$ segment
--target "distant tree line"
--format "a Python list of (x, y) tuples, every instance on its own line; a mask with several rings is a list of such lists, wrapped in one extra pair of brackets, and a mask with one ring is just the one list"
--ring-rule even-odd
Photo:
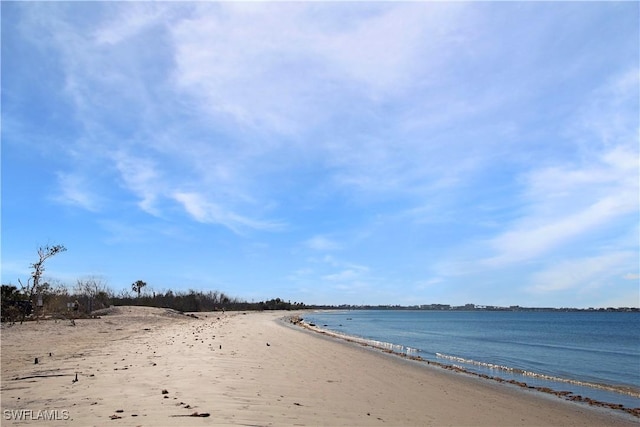
[(2, 322), (13, 322), (45, 316), (68, 318), (90, 317), (93, 311), (114, 306), (128, 305), (170, 308), (181, 312), (226, 311), (237, 311), (288, 310), (309, 308), (304, 303), (286, 301), (279, 298), (256, 302), (250, 302), (237, 298), (231, 297), (220, 291), (211, 291), (205, 292), (193, 290), (183, 291), (149, 292), (132, 295), (122, 292), (117, 295), (107, 287), (101, 278), (89, 277), (78, 280), (72, 289), (60, 283), (53, 284), (45, 283), (40, 288), (38, 295), (42, 303), (41, 307), (32, 303), (27, 294), (11, 284), (3, 285), (1, 289), (2, 315)]
[(19, 279), (20, 288), (11, 284), (2, 284), (0, 294), (2, 321), (14, 322), (44, 316), (53, 316), (74, 318), (90, 316), (93, 311), (115, 305), (132, 305), (170, 308), (183, 312), (193, 312), (223, 310), (286, 310), (307, 308), (304, 303), (285, 301), (278, 298), (266, 301), (250, 302), (228, 296), (218, 291), (175, 291), (156, 292), (150, 289), (145, 281), (139, 280), (132, 283), (130, 290), (126, 288), (116, 294), (110, 289), (102, 278), (95, 276), (88, 276), (77, 280), (75, 286), (71, 287), (57, 281), (46, 281), (43, 276), (45, 261), (54, 256), (67, 250), (63, 245), (46, 245), (37, 249), (38, 260), (29, 266), (32, 270), (30, 278), (24, 283)]
[(176, 291), (169, 290), (163, 293), (148, 292), (138, 297), (134, 297), (122, 295), (111, 297), (111, 305), (134, 305), (171, 308), (183, 312), (219, 311), (224, 310), (289, 310), (306, 308), (305, 304), (296, 302), (292, 303), (277, 298), (266, 301), (254, 302), (250, 302), (237, 298), (231, 297), (219, 291), (211, 291), (205, 292), (192, 290), (186, 291)]

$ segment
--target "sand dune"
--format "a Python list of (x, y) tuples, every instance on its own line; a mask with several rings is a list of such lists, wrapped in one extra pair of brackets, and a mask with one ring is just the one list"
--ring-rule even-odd
[(25, 425), (15, 417), (27, 418), (26, 424), (95, 426), (236, 425), (319, 425), (438, 426), (448, 425), (509, 426), (559, 425), (568, 426), (637, 425), (637, 419), (518, 389), (415, 364), (380, 352), (313, 334), (277, 321), (285, 313), (199, 313), (193, 318), (171, 310), (139, 307), (119, 307), (102, 312), (100, 319), (76, 320), (74, 327), (68, 320), (33, 322), (1, 328), (1, 393), (2, 425)]

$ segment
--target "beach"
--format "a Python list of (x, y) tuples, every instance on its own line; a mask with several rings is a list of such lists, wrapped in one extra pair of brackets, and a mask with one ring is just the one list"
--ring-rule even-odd
[(290, 312), (214, 312), (185, 315), (167, 309), (140, 307), (118, 307), (106, 310), (96, 319), (53, 320), (1, 326), (1, 425), (153, 426), (182, 425), (258, 425), (355, 426), (359, 425), (398, 426), (637, 426), (639, 419), (507, 385), (499, 384), (402, 359), (384, 352), (311, 332), (279, 320)]

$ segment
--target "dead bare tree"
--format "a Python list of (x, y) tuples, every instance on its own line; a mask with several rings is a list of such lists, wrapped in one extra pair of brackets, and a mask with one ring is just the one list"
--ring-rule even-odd
[(63, 245), (46, 245), (38, 248), (38, 261), (29, 266), (34, 270), (31, 274), (31, 278), (28, 279), (26, 285), (22, 283), (18, 278), (18, 281), (22, 288), (22, 292), (26, 295), (31, 303), (36, 306), (34, 299), (42, 287), (40, 281), (45, 270), (44, 264), (46, 260), (58, 254), (67, 250)]
[(83, 299), (84, 311), (88, 314), (95, 310), (107, 307), (108, 306), (109, 300), (109, 291), (106, 282), (103, 278), (96, 276), (88, 276), (77, 280), (75, 291), (77, 295)]

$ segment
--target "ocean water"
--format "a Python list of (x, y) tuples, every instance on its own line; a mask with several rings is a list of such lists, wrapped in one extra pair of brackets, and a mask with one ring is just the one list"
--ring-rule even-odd
[(640, 312), (573, 312), (475, 311), (379, 310), (353, 310), (307, 313), (303, 319), (321, 328), (366, 340), (370, 344), (444, 364), (461, 367), (470, 372), (522, 382), (534, 387), (548, 387), (556, 391), (566, 391), (603, 402), (622, 405), (627, 408), (640, 408)]

